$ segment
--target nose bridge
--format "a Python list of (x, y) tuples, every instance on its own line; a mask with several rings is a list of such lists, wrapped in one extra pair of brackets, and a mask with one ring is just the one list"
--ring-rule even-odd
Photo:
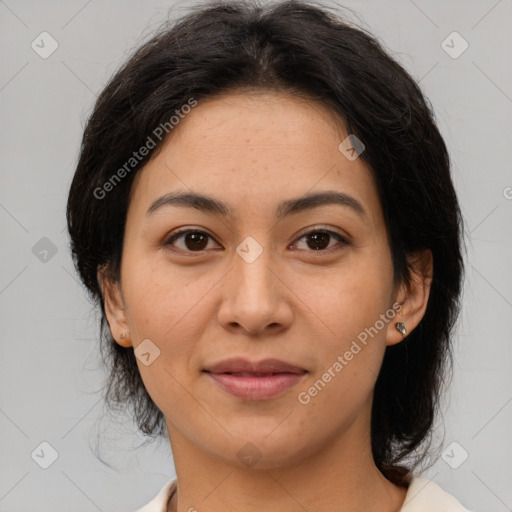
[(247, 237), (238, 246), (234, 255), (232, 269), (228, 277), (228, 283), (219, 315), (219, 320), (226, 325), (238, 324), (252, 333), (259, 332), (271, 324), (286, 322), (289, 315), (282, 315), (286, 308), (280, 303), (283, 297), (279, 297), (279, 288), (275, 271), (272, 267), (273, 258), (269, 244), (263, 241), (261, 243), (252, 237)]
[(236, 249), (236, 255), (234, 258), (233, 279), (235, 282), (237, 298), (241, 302), (246, 302), (250, 304), (253, 300), (257, 302), (262, 309), (266, 303), (271, 301), (273, 293), (275, 276), (271, 268), (273, 258), (268, 244), (264, 245), (252, 237), (247, 237)]

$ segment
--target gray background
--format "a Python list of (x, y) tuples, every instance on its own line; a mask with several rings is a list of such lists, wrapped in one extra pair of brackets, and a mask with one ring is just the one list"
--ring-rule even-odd
[[(170, 14), (183, 12), (187, 4), (168, 1), (26, 1), (0, 0), (0, 71), (1, 147), (0, 224), (2, 236), (0, 271), (1, 345), (0, 370), (0, 511), (129, 511), (147, 502), (174, 473), (168, 441), (137, 447), (144, 441), (127, 419), (112, 423), (104, 414), (100, 393), (103, 375), (97, 360), (96, 317), (75, 275), (69, 255), (64, 213), (66, 196), (76, 162), (83, 125), (98, 92), (132, 48), (144, 40)], [(444, 434), (444, 454), (426, 474), (476, 512), (512, 510), (511, 428), (512, 420), (511, 362), (512, 262), (512, 178), (510, 159), (512, 104), (511, 34), (512, 4), (511, 0), (453, 1), (399, 0), (387, 1), (344, 1), (414, 76), (432, 102), (453, 159), (453, 173), (467, 225), (468, 252), (463, 311), (455, 342), (455, 373), (444, 416), (445, 427), (436, 431), (438, 438)], [(60, 46), (44, 60), (30, 46), (43, 30), (51, 34)], [(441, 43), (456, 30), (470, 45), (457, 59), (447, 54)], [(51, 462), (52, 450), (39, 443), (48, 442), (59, 456), (47, 470), (39, 466)], [(445, 44), (460, 52), (462, 41), (450, 37)], [(101, 461), (95, 455), (97, 435), (101, 438)]]

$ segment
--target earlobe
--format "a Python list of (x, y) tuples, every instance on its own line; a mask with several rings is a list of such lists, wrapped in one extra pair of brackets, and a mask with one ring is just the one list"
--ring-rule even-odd
[(405, 340), (408, 335), (418, 326), (424, 315), (427, 307), (433, 275), (433, 257), (430, 249), (424, 249), (408, 256), (408, 261), (411, 268), (411, 278), (409, 286), (405, 283), (401, 286), (396, 301), (401, 304), (400, 310), (396, 317), (389, 323), (393, 324), (387, 329), (387, 345), (393, 345)]
[(132, 343), (128, 328), (124, 304), (118, 281), (113, 280), (108, 274), (108, 268), (104, 266), (98, 270), (97, 275), (103, 298), (107, 320), (113, 337), (118, 344), (124, 347), (131, 347)]

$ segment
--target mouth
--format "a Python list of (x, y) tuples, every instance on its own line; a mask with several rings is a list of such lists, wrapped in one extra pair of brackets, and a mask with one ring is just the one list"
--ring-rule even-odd
[(261, 374), (265, 375), (279, 373), (303, 373), (307, 371), (305, 369), (287, 362), (277, 359), (272, 359), (268, 358), (258, 362), (254, 362), (243, 358), (232, 358), (230, 359), (224, 360), (205, 368), (205, 371), (217, 374), (223, 373), (236, 374), (243, 374), (243, 373), (252, 375)]
[(259, 373), (255, 374), (243, 373), (217, 373), (205, 372), (224, 391), (236, 397), (246, 400), (266, 400), (278, 397), (298, 383), (304, 376), (307, 372), (299, 373), (269, 373), (265, 374)]
[[(219, 374), (228, 375), (233, 375), (245, 377), (256, 377), (269, 376), (282, 374), (293, 373), (295, 372), (263, 372), (259, 373), (245, 372), (223, 372)], [(210, 372), (213, 373), (215, 372)]]
[(217, 384), (221, 390), (233, 396), (246, 400), (266, 400), (279, 397), (302, 380), (309, 371), (282, 361), (268, 359), (256, 364), (242, 359), (232, 359), (213, 366), (202, 371)]

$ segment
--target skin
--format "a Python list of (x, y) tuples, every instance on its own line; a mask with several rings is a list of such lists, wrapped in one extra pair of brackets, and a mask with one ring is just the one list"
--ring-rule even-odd
[[(404, 321), (410, 334), (424, 315), (430, 289), (432, 262), (430, 250), (414, 255), (415, 277), (410, 287), (394, 283), (391, 254), (381, 206), (372, 173), (360, 157), (350, 162), (337, 147), (348, 136), (342, 121), (321, 104), (282, 92), (233, 92), (200, 102), (175, 128), (164, 145), (134, 180), (126, 225), (120, 282), (111, 282), (99, 271), (110, 328), (119, 345), (136, 348), (147, 338), (159, 348), (161, 354), (148, 366), (136, 361), (149, 394), (165, 416), (178, 479), (178, 490), (168, 505), (168, 511), (227, 512), (281, 512), (341, 510), (346, 511), (398, 511), (407, 491), (390, 483), (376, 467), (370, 449), (370, 422), (373, 391), (386, 346), (404, 341), (394, 323)], [(308, 370), (300, 383), (279, 397), (268, 400), (243, 400), (227, 394), (202, 370), (209, 365), (237, 355), (256, 361), (272, 356)], [(306, 405), (299, 403), (297, 393), (308, 390), (349, 347), (358, 334), (375, 323), (394, 303), (403, 306), (398, 316), (387, 323), (349, 363)], [(329, 189), (352, 195), (365, 207), (365, 219), (344, 205), (324, 205), (279, 219), (274, 212), (281, 201)], [(172, 204), (146, 215), (153, 201), (172, 191), (195, 192), (221, 199), (233, 210), (233, 218)], [(178, 228), (198, 229), (208, 234), (199, 252), (184, 236), (166, 247), (165, 243)], [(249, 264), (235, 250), (248, 235), (256, 239), (264, 252)], [(332, 236), (319, 251), (306, 233), (324, 228), (339, 234), (350, 243), (344, 244)], [(250, 468), (236, 455), (250, 441), (261, 458)]]

